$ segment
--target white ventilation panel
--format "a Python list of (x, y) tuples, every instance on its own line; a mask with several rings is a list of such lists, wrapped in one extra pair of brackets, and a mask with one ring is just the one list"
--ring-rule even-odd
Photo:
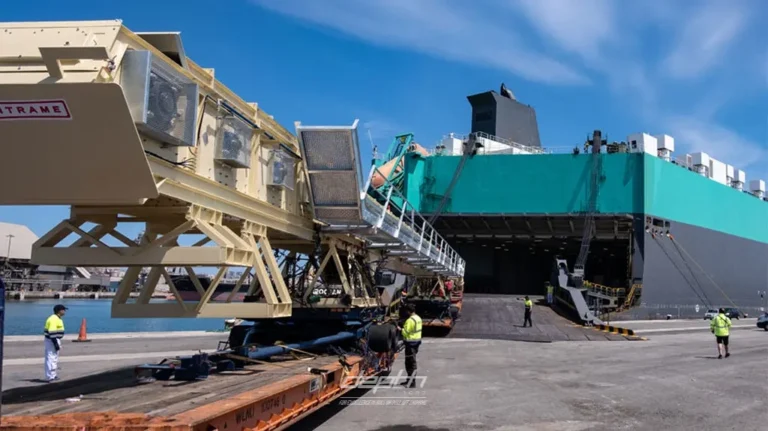
[(642, 153), (644, 152), (656, 156), (658, 155), (658, 142), (656, 138), (646, 133), (637, 133), (627, 136), (627, 142), (631, 153)]
[(671, 136), (662, 134), (654, 136), (657, 141), (657, 152), (659, 157), (666, 161), (670, 161), (674, 150), (674, 140)]
[(235, 168), (249, 168), (251, 155), (251, 143), (253, 132), (253, 128), (248, 124), (232, 114), (220, 119), (216, 134), (216, 151), (215, 160), (219, 162)]
[(749, 184), (752, 194), (762, 199), (765, 195), (766, 188), (765, 181), (759, 179), (751, 180)]
[(732, 181), (731, 184), (732, 187), (739, 190), (743, 190), (744, 184), (746, 180), (746, 175), (744, 171), (737, 169), (734, 168), (734, 176)]
[(724, 184), (729, 184), (730, 182), (727, 178), (727, 168), (726, 164), (710, 157), (710, 178), (719, 183)]
[(121, 85), (134, 120), (141, 131), (166, 144), (184, 146), (195, 146), (195, 132), (197, 113), (198, 86), (191, 80), (179, 73), (163, 60), (155, 56), (150, 51), (131, 50), (125, 53), (122, 63)]
[(697, 173), (701, 175), (709, 177), (710, 163), (710, 158), (707, 154), (702, 152), (692, 153), (692, 164)]
[(667, 150), (671, 152), (675, 152), (675, 145), (674, 138), (670, 136), (665, 134), (657, 135), (655, 137), (657, 141), (657, 145), (659, 150)]
[(444, 147), (443, 154), (448, 155), (452, 155), (454, 156), (463, 154), (463, 141), (455, 136), (452, 132), (450, 135), (443, 138), (440, 145)]
[(283, 149), (279, 148), (270, 151), (269, 162), (267, 171), (267, 185), (277, 187), (285, 188), (293, 190), (295, 187), (295, 171), (296, 161), (294, 157)]

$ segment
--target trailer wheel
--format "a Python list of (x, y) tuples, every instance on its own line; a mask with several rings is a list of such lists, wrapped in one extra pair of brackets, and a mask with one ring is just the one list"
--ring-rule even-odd
[(381, 325), (374, 325), (369, 328), (368, 333), (368, 347), (373, 351), (377, 353), (387, 353), (391, 351), (396, 342), (395, 332), (396, 333), (394, 326), (387, 324)]

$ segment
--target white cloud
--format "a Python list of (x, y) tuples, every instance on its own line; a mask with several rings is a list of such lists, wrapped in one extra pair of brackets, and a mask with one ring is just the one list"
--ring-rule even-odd
[[(750, 21), (751, 6), (760, 6), (760, 0), (703, 0), (684, 2), (649, 0), (624, 4), (620, 7), (610, 0), (497, 0), (482, 2), (459, 0), (251, 0), (260, 6), (379, 45), (404, 49), (487, 68), (505, 70), (530, 81), (549, 84), (584, 84), (590, 82), (583, 71), (594, 77), (595, 92), (612, 92), (617, 108), (635, 115), (653, 131), (674, 135), (682, 151), (704, 151), (735, 166), (746, 168), (768, 161), (768, 152), (762, 145), (716, 123), (715, 114), (726, 103), (734, 100), (732, 76), (713, 75), (705, 87), (690, 90), (684, 103), (678, 97), (678, 85), (662, 78), (688, 79), (689, 85), (705, 85), (690, 78), (700, 77), (728, 61)], [(376, 114), (363, 117), (376, 119), (364, 124), (361, 131), (367, 141), (367, 127), (380, 149), (402, 130)], [(768, 57), (764, 66), (768, 85)]]
[(508, 71), (529, 80), (549, 84), (579, 85), (589, 83), (588, 79), (575, 69), (529, 48), (509, 23), (491, 14), (479, 12), (472, 2), (450, 2), (438, 0), (420, 0), (416, 2), (409, 0), (326, 1), (306, 0), (251, 0), (261, 7), (340, 31), (379, 45), (403, 48), (450, 60), (472, 64), (481, 68), (490, 67)]
[(663, 63), (663, 70), (672, 77), (681, 79), (694, 78), (703, 75), (719, 62), (732, 44), (744, 29), (746, 21), (746, 11), (738, 6), (736, 2), (712, 1), (707, 6), (697, 9), (694, 15), (682, 28), (675, 45)]
[(616, 32), (614, 25), (616, 21), (614, 3), (610, 1), (600, 0), (520, 0), (510, 3), (513, 7), (519, 9), (532, 25), (540, 32), (543, 37), (548, 38), (557, 43), (562, 49), (578, 55), (587, 61), (598, 61), (602, 63), (601, 50), (602, 46), (615, 38)]

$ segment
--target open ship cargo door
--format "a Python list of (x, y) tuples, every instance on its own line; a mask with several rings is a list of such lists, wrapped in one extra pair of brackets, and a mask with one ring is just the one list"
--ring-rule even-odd
[(2, 163), (0, 174), (0, 205), (141, 205), (148, 199), (158, 197), (158, 192), (139, 136), (121, 88), (118, 84), (100, 83), (63, 83), (59, 84), (0, 84), (0, 151)]

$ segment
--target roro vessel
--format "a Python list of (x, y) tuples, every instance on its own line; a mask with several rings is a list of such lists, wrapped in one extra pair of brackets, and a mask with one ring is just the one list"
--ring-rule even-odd
[[(470, 134), (447, 134), (426, 156), (416, 151), (404, 155), (404, 194), (467, 259), (466, 292), (545, 295), (547, 281), (558, 287), (555, 301), (579, 319), (586, 313), (617, 319), (699, 316), (709, 308), (723, 306), (758, 312), (768, 281), (768, 208), (764, 181), (728, 163), (729, 154), (681, 153), (676, 138), (665, 134), (631, 133), (612, 140), (605, 130), (589, 131), (585, 140), (575, 138), (571, 144), (542, 145), (535, 108), (522, 103), (502, 84), (502, 89), (468, 96), (471, 107)], [(546, 127), (553, 127), (557, 119), (545, 118)], [(561, 284), (577, 290), (558, 289)]]

